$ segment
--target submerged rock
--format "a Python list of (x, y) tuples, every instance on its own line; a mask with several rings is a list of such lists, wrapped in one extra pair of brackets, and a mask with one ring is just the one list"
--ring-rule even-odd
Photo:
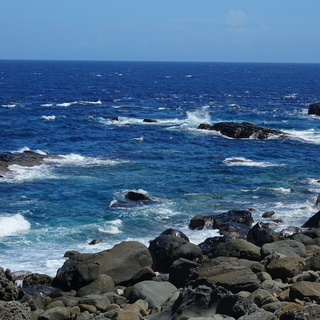
[(131, 191), (130, 191), (125, 195), (125, 199), (129, 200), (130, 201), (150, 201), (152, 200), (145, 195), (145, 194), (137, 192)]
[(226, 136), (237, 139), (254, 137), (258, 139), (266, 139), (273, 135), (281, 135), (285, 134), (282, 131), (268, 128), (250, 123), (246, 122), (239, 123), (233, 122), (221, 122), (213, 125), (207, 124), (203, 124), (203, 123), (198, 126), (198, 129), (212, 130), (217, 131)]
[(308, 112), (308, 114), (312, 114), (320, 116), (320, 102), (313, 104), (310, 105)]

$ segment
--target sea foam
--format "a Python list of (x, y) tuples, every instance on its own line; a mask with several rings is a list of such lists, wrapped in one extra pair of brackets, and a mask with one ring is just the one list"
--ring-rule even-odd
[(244, 157), (231, 157), (223, 160), (223, 164), (227, 165), (228, 166), (238, 166), (257, 167), (270, 167), (279, 166), (278, 164), (270, 163), (271, 162), (255, 161), (251, 160)]
[(31, 227), (31, 224), (20, 214), (14, 214), (16, 215), (6, 216), (0, 217), (0, 237), (13, 236), (19, 234), (19, 233), (28, 231)]

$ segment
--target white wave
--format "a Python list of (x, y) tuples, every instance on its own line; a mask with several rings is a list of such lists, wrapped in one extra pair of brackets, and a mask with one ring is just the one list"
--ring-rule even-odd
[(16, 104), (8, 104), (6, 105), (1, 105), (2, 107), (7, 108), (13, 108), (17, 106)]
[(51, 103), (47, 103), (49, 104), (41, 104), (41, 106), (46, 107), (51, 107), (54, 105)]
[(210, 123), (211, 119), (210, 112), (208, 111), (209, 107), (210, 106), (203, 106), (203, 107), (192, 112), (189, 112), (189, 111), (186, 113), (187, 117), (186, 121), (188, 122), (186, 123), (192, 126), (197, 126), (201, 123)]
[[(26, 151), (31, 151), (31, 149), (29, 147), (25, 146), (20, 149), (18, 150), (11, 151), (11, 153), (22, 153)], [(47, 155), (47, 153), (41, 150), (36, 150), (32, 152), (35, 152), (41, 155)]]
[(189, 75), (184, 76), (187, 78), (191, 78), (193, 76), (189, 74)]
[(102, 233), (113, 234), (118, 234), (123, 232), (120, 229), (121, 225), (122, 227), (122, 221), (119, 219), (117, 219), (112, 221), (106, 222), (104, 223), (103, 227), (99, 227), (98, 230), (98, 231)]
[(67, 107), (75, 105), (89, 105), (102, 104), (101, 100), (96, 101), (92, 101), (80, 100), (81, 101), (66, 102), (58, 104), (56, 105), (62, 107)]
[(296, 99), (298, 94), (299, 93), (293, 93), (291, 94), (285, 95), (284, 98), (287, 99)]
[(223, 160), (223, 164), (227, 165), (228, 166), (238, 166), (257, 167), (268, 167), (279, 166), (278, 164), (274, 164), (269, 162), (257, 161), (255, 161), (248, 159), (244, 157), (231, 157)]
[(103, 159), (100, 157), (96, 157), (84, 156), (77, 154), (72, 153), (70, 154), (64, 155), (60, 155), (54, 158), (46, 158), (43, 160), (47, 163), (50, 163), (59, 166), (68, 166), (68, 165), (84, 167), (101, 166), (105, 166), (116, 165), (121, 163), (125, 163), (126, 161), (117, 160)]
[(141, 137), (130, 139), (132, 140), (139, 141), (143, 141), (144, 139), (144, 138), (142, 135)]
[(28, 231), (31, 227), (31, 224), (20, 214), (14, 214), (16, 215), (6, 216), (0, 217), (0, 237), (13, 236), (19, 234), (19, 233)]
[(314, 129), (310, 129), (308, 130), (304, 130), (300, 131), (296, 130), (289, 130), (285, 131), (290, 135), (288, 137), (295, 140), (302, 142), (310, 143), (315, 144), (320, 144), (320, 131)]
[(41, 118), (41, 119), (49, 121), (57, 119), (56, 118), (56, 116), (54, 115), (48, 116), (44, 116), (44, 114)]

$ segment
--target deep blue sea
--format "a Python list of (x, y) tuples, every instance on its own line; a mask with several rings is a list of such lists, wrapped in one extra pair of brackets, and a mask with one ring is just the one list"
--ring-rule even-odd
[[(192, 242), (198, 244), (210, 236), (217, 235), (217, 230), (188, 231), (189, 220), (196, 214), (220, 213), (229, 210), (255, 208), (253, 215), (255, 222), (263, 220), (262, 213), (273, 209), (276, 213), (274, 218), (284, 220), (274, 228), (279, 231), (288, 226), (299, 226), (317, 211), (313, 204), (320, 191), (319, 149), (320, 145), (320, 117), (308, 115), (308, 106), (320, 100), (320, 64), (282, 64), (139, 62), (25, 61), (2, 61), (0, 63), (0, 153), (8, 152), (19, 153), (28, 150), (52, 156), (39, 165), (31, 167), (13, 165), (0, 181), (0, 266), (16, 271), (23, 270), (54, 275), (64, 261), (63, 255), (68, 249), (83, 252), (96, 252), (109, 248), (124, 240), (136, 240), (146, 244), (167, 228), (176, 228), (187, 234)], [(258, 140), (253, 138), (237, 140), (225, 137), (216, 132), (196, 129), (200, 123), (215, 123), (221, 121), (245, 121), (285, 131), (289, 136)], [(140, 191), (154, 200), (153, 204), (127, 207), (111, 207), (115, 203), (129, 205), (123, 197), (129, 191)], [(102, 243), (93, 246), (88, 244), (92, 239), (103, 239)], [(143, 122), (144, 118), (157, 119), (156, 123)], [(110, 119), (119, 116), (118, 122)]]

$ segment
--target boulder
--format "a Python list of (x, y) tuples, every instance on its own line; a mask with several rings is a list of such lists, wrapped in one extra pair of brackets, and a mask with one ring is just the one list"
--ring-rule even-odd
[(77, 292), (77, 296), (79, 297), (83, 297), (89, 295), (96, 295), (101, 294), (115, 290), (114, 289), (114, 283), (111, 277), (105, 274), (100, 274), (96, 279), (87, 285), (80, 288)]
[(285, 133), (279, 130), (271, 129), (261, 126), (246, 122), (239, 123), (233, 122), (220, 122), (222, 123), (217, 123), (213, 125), (207, 124), (200, 124), (198, 128), (199, 129), (212, 130), (217, 131), (226, 136), (237, 139), (254, 137), (258, 139), (266, 139), (273, 135), (282, 135)]
[(169, 272), (169, 281), (178, 288), (184, 287), (187, 283), (187, 280), (191, 273), (192, 273), (193, 269), (199, 266), (198, 263), (182, 258), (178, 258), (172, 265)]
[(106, 309), (110, 304), (110, 302), (107, 296), (103, 295), (88, 295), (83, 297), (77, 302), (80, 304), (90, 305), (94, 306), (97, 310), (101, 311), (105, 311)]
[(294, 284), (290, 287), (290, 291), (289, 296), (290, 294), (290, 299), (294, 300), (295, 299), (303, 300), (306, 298), (320, 302), (320, 283), (305, 281), (301, 281), (303, 282), (298, 282)]
[(302, 230), (300, 228), (291, 226), (292, 227), (288, 227), (279, 232), (279, 235), (281, 239), (285, 239), (293, 236), (297, 234), (301, 234), (302, 232)]
[(160, 234), (161, 235), (172, 235), (177, 237), (182, 238), (189, 242), (189, 239), (183, 232), (170, 228), (168, 229), (167, 229)]
[(238, 263), (238, 259), (233, 258), (220, 257), (204, 263), (197, 268), (195, 268), (190, 276), (190, 280), (200, 279), (204, 279), (209, 282), (215, 285), (221, 286), (225, 288), (233, 293), (237, 293), (241, 291), (253, 291), (259, 287), (260, 281), (257, 277), (252, 271), (252, 270)]
[(260, 249), (259, 247), (249, 242), (242, 239), (232, 239), (228, 241), (227, 242), (218, 244), (213, 254), (213, 257), (217, 257), (221, 256), (228, 257), (235, 257), (241, 259), (246, 259), (250, 260), (259, 261), (261, 260)]
[(246, 239), (248, 233), (250, 229), (250, 227), (244, 224), (237, 223), (231, 222), (226, 222), (219, 225), (219, 233), (224, 236), (227, 237), (237, 239)]
[(202, 251), (203, 253), (203, 254), (211, 256), (213, 254), (219, 243), (224, 243), (230, 240), (230, 238), (226, 237), (214, 236), (216, 237), (210, 237), (208, 238), (203, 242), (198, 245)]
[(138, 283), (133, 286), (130, 297), (130, 302), (134, 302), (140, 299), (146, 300), (148, 303), (150, 308), (156, 307), (159, 308), (162, 306), (177, 289), (174, 285), (169, 282), (165, 281), (161, 282), (149, 280), (143, 281)]
[(218, 305), (216, 311), (217, 314), (221, 314), (233, 317), (236, 319), (244, 315), (249, 311), (250, 303), (249, 299), (245, 297), (238, 295), (228, 295), (223, 297), (222, 297), (218, 303)]
[(306, 265), (305, 266), (304, 270), (311, 270), (316, 271), (320, 270), (320, 253), (317, 253), (310, 257), (305, 260)]
[(130, 191), (125, 195), (125, 199), (126, 199), (130, 201), (151, 201), (151, 199), (144, 194), (142, 193), (131, 191)]
[(302, 228), (319, 228), (320, 226), (320, 211), (318, 211), (318, 212), (308, 219), (302, 226)]
[(0, 319), (3, 320), (31, 320), (31, 310), (30, 308), (27, 304), (16, 301), (0, 301)]
[(0, 300), (6, 301), (17, 300), (20, 294), (21, 290), (15, 283), (13, 279), (13, 277), (10, 270), (8, 268), (5, 272), (4, 269), (0, 267)]
[(219, 229), (219, 226), (223, 223), (228, 223), (230, 222), (252, 226), (253, 220), (251, 212), (247, 210), (230, 210), (223, 213), (218, 214), (204, 215), (199, 214), (195, 216), (190, 220), (189, 227), (191, 229), (202, 230), (203, 228), (208, 229)]
[(320, 102), (316, 103), (310, 105), (308, 110), (308, 114), (312, 114), (320, 116)]
[(261, 307), (266, 304), (277, 302), (277, 300), (274, 295), (267, 291), (259, 288), (258, 289), (252, 292), (248, 298), (251, 303), (255, 303), (258, 307)]
[(144, 267), (152, 265), (152, 259), (149, 251), (146, 246), (138, 242), (132, 241), (125, 241), (116, 245), (111, 249), (91, 254), (80, 254), (70, 257), (58, 271), (52, 283), (57, 287), (66, 290), (77, 290), (95, 280), (102, 274), (110, 275), (116, 285), (128, 283), (133, 276)]
[(261, 255), (264, 257), (273, 253), (278, 252), (288, 257), (306, 257), (306, 252), (305, 245), (300, 242), (293, 240), (284, 240), (280, 241), (276, 241), (271, 243), (267, 243), (262, 246), (261, 251)]
[(262, 214), (263, 219), (264, 218), (268, 218), (272, 217), (275, 213), (275, 211), (271, 210), (269, 211), (267, 211)]
[(311, 304), (313, 305), (308, 305), (302, 308), (296, 308), (283, 313), (280, 317), (280, 320), (319, 320), (320, 318), (320, 305)]
[(45, 311), (40, 315), (39, 320), (69, 320), (70, 318), (70, 311), (68, 308), (64, 307), (54, 307), (56, 308), (52, 308)]
[(274, 231), (269, 228), (268, 224), (263, 223), (259, 222), (250, 229), (247, 235), (247, 241), (248, 241), (260, 247), (264, 245), (266, 243), (272, 243), (272, 242), (280, 240), (280, 238), (278, 234)]
[(173, 235), (161, 235), (154, 239), (155, 240), (150, 241), (149, 250), (153, 260), (153, 270), (158, 271), (164, 273), (169, 273), (170, 268), (174, 261), (180, 258), (183, 258), (194, 261), (202, 260), (202, 252), (200, 248), (196, 245), (191, 243), (184, 239)]
[(45, 274), (41, 274), (33, 273), (34, 274), (27, 275), (23, 280), (22, 286), (25, 287), (33, 285), (40, 285), (51, 286), (52, 284), (53, 278)]

